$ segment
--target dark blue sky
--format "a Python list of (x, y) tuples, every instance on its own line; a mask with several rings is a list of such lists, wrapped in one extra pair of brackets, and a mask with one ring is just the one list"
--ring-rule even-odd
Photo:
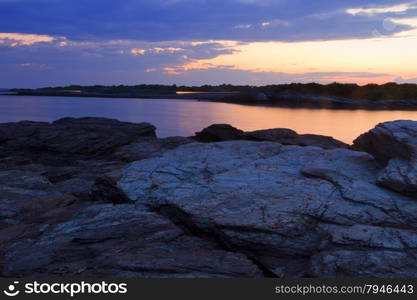
[[(236, 64), (189, 70), (183, 66), (202, 59), (210, 59), (240, 51), (236, 45), (271, 42), (299, 43), (305, 41), (328, 41), (354, 39), (373, 39), (376, 35), (388, 38), (412, 30), (413, 24), (397, 22), (396, 20), (414, 18), (416, 14), (415, 1), (371, 0), (207, 0), (127, 0), (120, 1), (96, 0), (0, 0), (0, 87), (34, 86), (79, 84), (187, 83), (192, 84), (229, 82), (254, 84), (275, 82), (298, 81), (304, 73), (317, 73), (313, 77), (320, 81), (325, 74), (344, 71), (327, 67), (326, 72), (296, 72), (286, 76), (287, 70), (276, 69), (267, 72), (241, 68)], [(253, 71), (260, 78), (258, 82), (253, 82)], [(366, 73), (367, 69), (357, 69), (354, 73)], [(348, 9), (363, 9), (352, 14)], [(403, 3), (406, 8), (394, 8)], [(221, 41), (234, 41), (233, 45)]]

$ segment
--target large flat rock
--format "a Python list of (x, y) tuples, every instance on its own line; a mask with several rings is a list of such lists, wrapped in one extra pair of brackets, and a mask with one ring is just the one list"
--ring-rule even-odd
[[(276, 276), (310, 276), (317, 277), (342, 276), (417, 277), (417, 203), (414, 199), (406, 197), (377, 185), (376, 181), (381, 168), (370, 154), (343, 149), (327, 150), (316, 147), (285, 146), (270, 142), (234, 141), (208, 144), (189, 144), (165, 153), (160, 157), (135, 162), (124, 170), (124, 175), (117, 185), (131, 200), (160, 212), (193, 232), (216, 239), (218, 243), (230, 251), (245, 254)], [(395, 264), (396, 259), (408, 268), (398, 268)]]

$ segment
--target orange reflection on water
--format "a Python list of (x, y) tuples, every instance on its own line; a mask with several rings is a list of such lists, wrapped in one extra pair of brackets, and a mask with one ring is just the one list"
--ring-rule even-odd
[[(215, 123), (227, 123), (245, 131), (248, 131), (273, 128), (289, 128), (294, 130), (301, 134), (315, 134), (331, 136), (347, 143), (351, 143), (356, 138), (363, 133), (371, 129), (380, 123), (389, 121), (400, 120), (413, 120), (417, 121), (417, 112), (413, 111), (383, 111), (349, 110), (311, 109), (297, 109), (270, 107), (250, 106), (216, 103), (200, 103), (197, 114), (203, 118), (193, 124), (187, 123), (190, 131), (197, 127), (201, 128), (202, 124), (209, 125)], [(196, 123), (200, 123), (199, 127)]]
[(88, 116), (112, 118), (130, 122), (148, 122), (157, 126), (157, 133), (159, 137), (175, 136), (190, 136), (208, 126), (218, 123), (226, 123), (246, 131), (275, 128), (290, 128), (301, 134), (315, 134), (331, 136), (350, 144), (355, 138), (382, 122), (397, 120), (417, 120), (417, 111), (377, 111), (355, 110), (303, 109), (296, 109), (273, 107), (243, 105), (190, 100), (168, 99), (125, 99), (62, 97), (0, 96), (0, 122), (12, 122), (24, 120), (51, 121), (65, 117), (83, 117)]

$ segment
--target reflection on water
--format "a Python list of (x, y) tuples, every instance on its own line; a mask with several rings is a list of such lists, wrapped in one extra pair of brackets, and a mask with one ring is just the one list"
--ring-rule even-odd
[(69, 98), (68, 98), (58, 97), (0, 96), (0, 122), (12, 122), (24, 120), (51, 121), (64, 117), (77, 117), (92, 116), (113, 118), (131, 122), (149, 122), (158, 127), (158, 136), (162, 137), (178, 135), (183, 136), (189, 136), (209, 125), (216, 123), (227, 123), (246, 131), (253, 130), (275, 128), (290, 128), (300, 133), (307, 133), (328, 135), (349, 143), (358, 136), (381, 122), (403, 119), (410, 120), (417, 120), (417, 112), (407, 111), (373, 111), (355, 110), (295, 109), (241, 105), (221, 103), (201, 102), (190, 100), (138, 99)]

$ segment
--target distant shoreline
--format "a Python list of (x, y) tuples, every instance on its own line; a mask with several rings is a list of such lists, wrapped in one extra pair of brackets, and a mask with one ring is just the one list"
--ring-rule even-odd
[(115, 85), (111, 86), (97, 85), (88, 86), (72, 85), (61, 87), (48, 87), (33, 89), (17, 89), (1, 90), (5, 93), (14, 93), (22, 96), (40, 96), (101, 98), (148, 99), (187, 99), (203, 101), (272, 107), (323, 109), (372, 110), (400, 110), (417, 111), (417, 84), (398, 84), (393, 82), (380, 85), (376, 84), (370, 84), (362, 86), (355, 84), (332, 83), (328, 84), (320, 84), (314, 83), (302, 83), (280, 84), (260, 86), (223, 84), (219, 85), (185, 86), (153, 84), (125, 85)]
[(0, 96), (12, 96), (21, 97), (25, 96), (46, 97), (84, 98), (122, 99), (155, 99), (178, 100), (189, 100), (209, 102), (220, 103), (225, 103), (243, 105), (269, 107), (276, 107), (296, 109), (320, 109), (343, 110), (366, 110), (417, 111), (417, 100), (382, 100), (376, 101), (352, 99), (343, 99), (343, 102), (336, 98), (316, 99), (319, 98), (311, 95), (311, 98), (306, 97), (298, 98), (276, 99), (269, 101), (262, 101), (250, 99), (246, 100), (238, 99), (231, 97), (224, 97), (218, 96), (214, 98), (206, 97), (200, 94), (172, 94), (148, 95), (144, 94), (132, 96), (125, 95), (85, 94), (59, 93), (0, 93)]

